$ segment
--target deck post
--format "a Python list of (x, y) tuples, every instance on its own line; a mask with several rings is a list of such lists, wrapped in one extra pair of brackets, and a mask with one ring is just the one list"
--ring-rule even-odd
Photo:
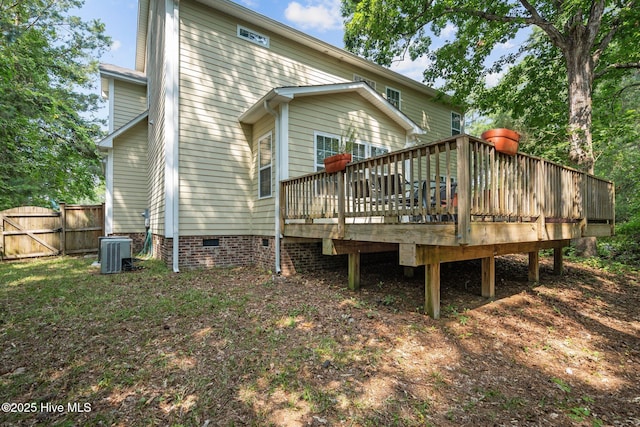
[(495, 256), (493, 255), (489, 257), (482, 258), (482, 280), (481, 293), (482, 297), (489, 298), (495, 298)]
[(457, 189), (458, 195), (458, 225), (457, 238), (460, 245), (469, 245), (471, 221), (471, 196), (470, 157), (470, 145), (468, 136), (461, 136), (456, 139), (457, 159), (457, 171), (458, 185)]
[(563, 247), (555, 247), (554, 250), (554, 269), (553, 271), (555, 275), (562, 275), (563, 273)]
[(350, 290), (354, 291), (360, 289), (360, 275), (361, 257), (360, 252), (348, 253), (348, 286)]
[(337, 176), (338, 182), (338, 234), (340, 238), (344, 238), (345, 232), (345, 210), (346, 204), (345, 189), (345, 171), (339, 171)]
[(287, 188), (281, 181), (280, 185), (280, 189), (279, 193), (280, 203), (279, 207), (280, 211), (279, 217), (280, 225), (280, 234), (284, 234), (285, 227), (286, 223), (286, 218), (288, 214), (287, 209), (288, 209), (286, 201), (287, 201)]
[(535, 251), (533, 252), (529, 252), (528, 280), (532, 282), (539, 282), (539, 251)]
[(440, 262), (425, 265), (425, 313), (434, 319), (440, 319)]

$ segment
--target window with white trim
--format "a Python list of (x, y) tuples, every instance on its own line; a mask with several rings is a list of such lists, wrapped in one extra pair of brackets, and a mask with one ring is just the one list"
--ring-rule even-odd
[(451, 116), (451, 135), (457, 135), (462, 133), (462, 125), (461, 114), (452, 111)]
[(324, 169), (324, 159), (331, 156), (339, 153), (340, 147), (340, 136), (325, 133), (315, 132), (315, 154), (316, 171), (320, 171)]
[(269, 48), (270, 44), (270, 40), (269, 37), (255, 31), (242, 26), (238, 25), (237, 30), (237, 36), (246, 40), (264, 47)]
[[(340, 136), (319, 132), (315, 132), (315, 157), (316, 171), (320, 171), (324, 169), (324, 158), (340, 153)], [(354, 142), (351, 152), (353, 162), (388, 153), (390, 150), (386, 147), (375, 146), (365, 142)]]
[(387, 101), (393, 105), (398, 109), (400, 109), (401, 103), (401, 92), (397, 90), (387, 86), (386, 91), (386, 97)]
[(271, 197), (272, 193), (272, 136), (270, 131), (269, 133), (260, 138), (258, 144), (258, 163), (259, 171), (258, 178), (259, 198), (264, 198)]
[(382, 155), (387, 154), (389, 153), (389, 149), (385, 147), (370, 146), (370, 156), (368, 157), (374, 157)]
[(356, 74), (354, 74), (353, 81), (358, 82), (362, 81), (363, 82), (367, 83), (371, 88), (375, 90), (376, 88), (376, 82), (370, 79), (368, 79), (360, 75)]

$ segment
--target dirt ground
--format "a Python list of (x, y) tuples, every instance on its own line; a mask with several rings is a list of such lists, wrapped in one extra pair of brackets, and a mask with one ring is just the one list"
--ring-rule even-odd
[[(441, 320), (433, 320), (421, 313), (424, 297), (424, 273), (418, 269), (414, 278), (404, 278), (402, 266), (379, 263), (363, 266), (362, 288), (355, 293), (345, 288), (346, 271), (316, 272), (284, 278), (250, 268), (205, 271), (148, 277), (139, 271), (109, 279), (125, 290), (105, 313), (118, 313), (122, 306), (132, 306), (133, 314), (103, 317), (98, 310), (78, 328), (77, 320), (60, 319), (40, 327), (57, 333), (42, 334), (14, 321), (11, 333), (6, 322), (0, 326), (6, 335), (0, 356), (0, 391), (18, 387), (10, 399), (24, 402), (69, 399), (92, 402), (91, 413), (10, 417), (0, 425), (180, 425), (377, 426), (386, 425), (481, 426), (640, 426), (640, 275), (636, 273), (612, 273), (566, 261), (564, 276), (553, 276), (553, 259), (541, 257), (541, 282), (528, 283), (527, 257), (518, 255), (496, 258), (496, 299), (492, 302), (480, 296), (480, 262), (448, 263), (442, 266)], [(184, 308), (149, 309), (149, 304), (187, 289), (198, 298), (180, 300)], [(20, 368), (34, 376), (18, 383), (15, 372)], [(34, 355), (46, 356), (46, 361), (34, 362)]]

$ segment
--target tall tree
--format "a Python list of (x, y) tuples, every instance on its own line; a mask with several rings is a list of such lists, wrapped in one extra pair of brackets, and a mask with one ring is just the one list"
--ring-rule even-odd
[(104, 33), (104, 25), (97, 21), (86, 22), (68, 13), (72, 9), (82, 7), (83, 0), (0, 0), (0, 210), (21, 204), (47, 205), (54, 201), (72, 201), (92, 196), (101, 174), (100, 159), (94, 142), (100, 133), (99, 121), (95, 117), (100, 98), (90, 92), (92, 86), (91, 75), (97, 72), (97, 59), (110, 43)]
[[(519, 54), (503, 55), (494, 64), (485, 64), (498, 45), (514, 38), (521, 29), (535, 27), (562, 60), (561, 67), (566, 73), (566, 128), (569, 158), (585, 171), (593, 172), (595, 160), (592, 131), (592, 95), (594, 79), (613, 71), (640, 68), (640, 49), (635, 48), (638, 44), (640, 13), (636, 0), (537, 0), (498, 0), (491, 2), (476, 0), (432, 0), (428, 1), (408, 0), (343, 0), (343, 15), (347, 18), (345, 40), (347, 48), (384, 65), (388, 65), (408, 53), (413, 60), (426, 55), (431, 65), (424, 72), (425, 80), (432, 83), (441, 78), (446, 82), (442, 89), (451, 93), (458, 102), (468, 102), (471, 93), (484, 85), (484, 80), (487, 75), (517, 62)], [(456, 38), (434, 49), (428, 30), (438, 37), (448, 25), (454, 25)], [(623, 56), (610, 53), (623, 53), (619, 46), (628, 46)]]

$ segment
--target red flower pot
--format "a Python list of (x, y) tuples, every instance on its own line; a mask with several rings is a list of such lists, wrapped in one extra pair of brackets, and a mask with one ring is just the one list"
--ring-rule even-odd
[(338, 154), (325, 158), (324, 161), (325, 171), (328, 173), (334, 173), (345, 169), (347, 164), (352, 161), (352, 153), (341, 153), (343, 154)]
[(510, 155), (515, 155), (518, 150), (520, 136), (517, 132), (504, 128), (498, 128), (486, 131), (482, 133), (481, 138), (493, 143), (497, 151)]

